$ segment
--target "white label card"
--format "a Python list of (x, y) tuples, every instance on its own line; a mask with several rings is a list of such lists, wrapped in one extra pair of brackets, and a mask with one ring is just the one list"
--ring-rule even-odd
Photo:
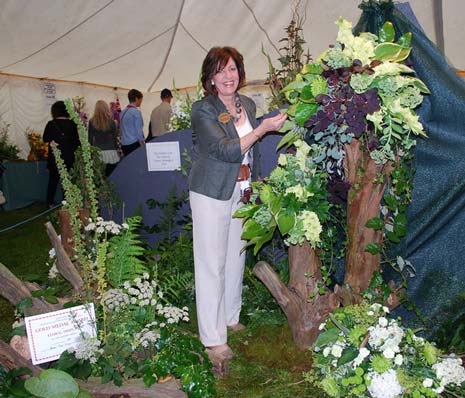
[(172, 142), (148, 143), (146, 145), (147, 160), (148, 166), (148, 171), (168, 171), (179, 170), (181, 167), (180, 150), (178, 141), (174, 141)]
[(81, 335), (86, 335), (92, 337), (96, 337), (96, 328), (94, 308), (92, 303), (66, 309), (34, 316), (25, 317), (25, 324), (32, 361), (34, 365), (55, 360), (59, 358), (63, 351), (76, 347)]

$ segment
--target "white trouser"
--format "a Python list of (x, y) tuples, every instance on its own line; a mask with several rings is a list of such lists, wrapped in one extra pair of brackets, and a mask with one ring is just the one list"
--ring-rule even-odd
[(240, 201), (240, 184), (236, 182), (236, 187), (231, 199), (224, 201), (214, 199), (194, 192), (190, 192), (190, 203), (193, 221), (193, 236), (197, 314), (200, 339), (206, 347), (224, 344), (227, 340), (227, 326), (238, 323), (241, 307), (242, 284), (245, 259), (245, 252), (240, 253), (246, 242), (240, 239), (242, 231), (242, 218), (232, 218), (232, 214), (242, 205)]

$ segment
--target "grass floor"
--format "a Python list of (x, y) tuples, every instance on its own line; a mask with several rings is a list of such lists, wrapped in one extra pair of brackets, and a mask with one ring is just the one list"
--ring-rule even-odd
[[(311, 367), (311, 355), (309, 351), (299, 351), (293, 343), (291, 335), (287, 325), (263, 326), (265, 325), (246, 329), (231, 336), (230, 343), (236, 355), (230, 366), (230, 375), (217, 381), (217, 398), (236, 397), (259, 398), (272, 397), (283, 398), (297, 397), (301, 398), (322, 396), (321, 391), (315, 391), (303, 381), (302, 373)], [(43, 216), (14, 230), (0, 234), (0, 262), (6, 266), (16, 275), (21, 278), (34, 274), (40, 279), (44, 280), (47, 276), (48, 269), (46, 265), (50, 243), (43, 224), (49, 220), (51, 216)], [(36, 204), (20, 210), (8, 212), (0, 212), (0, 230), (44, 211), (44, 204)], [(11, 325), (14, 320), (14, 308), (5, 300), (0, 297), (0, 337), (7, 341), (10, 337)]]

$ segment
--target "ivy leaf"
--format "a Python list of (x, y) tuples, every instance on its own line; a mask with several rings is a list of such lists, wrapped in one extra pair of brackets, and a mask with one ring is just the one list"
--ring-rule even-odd
[(383, 281), (383, 279), (381, 274), (379, 271), (375, 271), (373, 274), (372, 278), (369, 285), (370, 289), (373, 289), (377, 287), (382, 285)]
[(392, 23), (388, 21), (382, 27), (379, 33), (379, 41), (383, 43), (386, 42), (393, 42), (395, 37), (395, 31), (394, 27)]
[(390, 211), (395, 211), (398, 205), (398, 201), (397, 200), (394, 196), (390, 195), (385, 195), (384, 198), (384, 200)]
[(306, 121), (315, 113), (319, 106), (318, 104), (312, 103), (303, 103), (301, 102), (297, 104), (295, 119), (298, 125), (303, 126)]
[(398, 214), (394, 219), (394, 232), (395, 232), (397, 236), (402, 237), (406, 235), (407, 231), (407, 219), (405, 214)]
[(381, 245), (377, 243), (374, 242), (368, 243), (365, 248), (365, 252), (371, 253), (371, 254), (375, 255), (380, 253), (381, 251)]
[(375, 217), (368, 220), (365, 226), (368, 228), (371, 228), (375, 230), (379, 230), (383, 228), (385, 224), (383, 219), (382, 221), (382, 219), (378, 217)]
[(400, 239), (396, 233), (391, 231), (387, 231), (389, 232), (386, 232), (386, 236), (389, 240), (390, 241), (394, 243), (400, 243)]
[(405, 60), (408, 56), (410, 52), (411, 48), (404, 48), (398, 44), (392, 43), (381, 43), (376, 46), (374, 51), (375, 53), (375, 58), (381, 61), (385, 61), (398, 62)]

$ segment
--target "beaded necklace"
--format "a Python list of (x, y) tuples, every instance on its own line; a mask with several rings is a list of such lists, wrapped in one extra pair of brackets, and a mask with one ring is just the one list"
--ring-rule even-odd
[(240, 119), (241, 118), (242, 106), (239, 94), (237, 93), (235, 93), (235, 115), (231, 115), (231, 114), (228, 108), (226, 106), (228, 114), (230, 115), (234, 122), (235, 123), (237, 123)]

